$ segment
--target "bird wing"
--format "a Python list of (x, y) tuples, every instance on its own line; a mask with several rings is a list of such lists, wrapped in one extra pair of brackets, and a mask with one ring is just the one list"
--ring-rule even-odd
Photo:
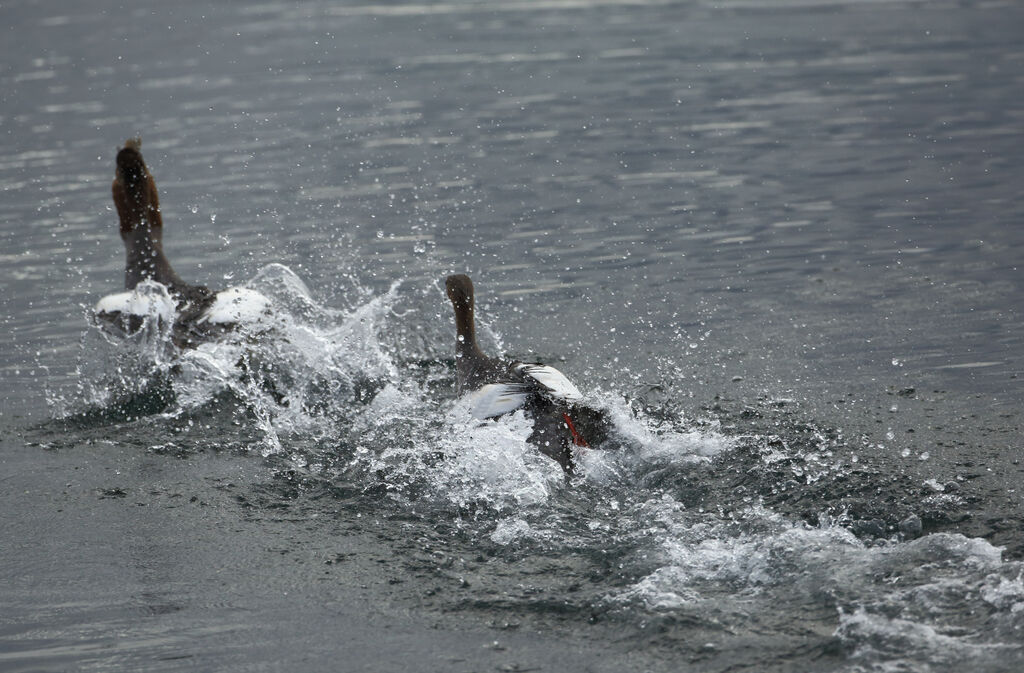
[(220, 324), (253, 323), (266, 314), (270, 306), (270, 300), (260, 293), (246, 288), (234, 287), (222, 291), (217, 294), (212, 305), (204, 311), (197, 323), (202, 324), (208, 322), (214, 324)]
[(471, 394), (471, 413), (473, 417), (479, 420), (496, 417), (515, 410), (524, 405), (530, 394), (529, 387), (522, 384), (512, 383), (487, 384)]
[(152, 317), (162, 320), (168, 323), (173, 322), (175, 311), (175, 305), (165, 286), (149, 280), (141, 282), (135, 289), (106, 296), (98, 300), (93, 312), (98, 315), (105, 314), (113, 315), (117, 314), (137, 316), (141, 318)]
[(568, 402), (576, 402), (582, 400), (583, 396), (576, 386), (563, 374), (553, 367), (541, 364), (520, 363), (514, 366), (514, 370), (536, 383), (543, 393), (553, 398), (564, 400)]

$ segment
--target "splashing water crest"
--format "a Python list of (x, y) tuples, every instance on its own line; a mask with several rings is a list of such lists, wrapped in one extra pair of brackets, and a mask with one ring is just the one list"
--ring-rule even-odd
[[(684, 623), (709, 635), (779, 615), (806, 614), (806, 621), (773, 625), (784, 633), (815, 633), (849, 654), (849, 671), (878, 670), (877, 662), (905, 661), (905, 670), (926, 670), (973, 660), (1021, 659), (1019, 635), (1024, 627), (1024, 567), (1001, 559), (1000, 550), (981, 540), (939, 533), (903, 543), (896, 536), (865, 541), (824, 514), (817, 527), (772, 510), (753, 495), (737, 496), (760, 479), (773, 491), (797, 495), (851, 469), (831, 455), (841, 438), (814, 430), (799, 442), (784, 437), (728, 435), (716, 420), (698, 427), (667, 408), (652, 416), (612, 391), (587, 400), (606, 411), (613, 424), (612, 450), (588, 450), (579, 457), (579, 474), (567, 482), (559, 466), (530, 445), (531, 422), (522, 411), (484, 422), (471, 419), (468, 401), (454, 399), (454, 365), (445, 343), (428, 353), (415, 330), (396, 329), (395, 307), (411, 300), (394, 285), (385, 293), (344, 311), (321, 306), (291, 269), (277, 264), (264, 268), (246, 286), (271, 299), (271, 317), (188, 351), (176, 353), (164, 328), (154, 322), (126, 341), (93, 328), (84, 336), (80, 378), (75, 391), (50, 396), (55, 417), (87, 419), (98, 410), (124, 424), (153, 413), (161, 421), (248, 428), (253, 441), (241, 445), (275, 460), (289, 493), (330, 494), (377, 516), (395, 517), (428, 537), (444, 527), (457, 553), (493, 555), (517, 568), (531, 556), (570, 565), (577, 574), (603, 577), (568, 604), (580, 612), (597, 609), (642, 629), (654, 625), (666, 633)], [(515, 586), (551, 582), (548, 572), (532, 568), (514, 572), (507, 593), (516, 596)], [(535, 604), (528, 594), (505, 600), (521, 607)], [(821, 625), (837, 618), (839, 626), (823, 633)], [(406, 337), (415, 344), (412, 358), (402, 344)], [(473, 600), (489, 604), (488, 593)], [(965, 605), (974, 618), (964, 622)]]

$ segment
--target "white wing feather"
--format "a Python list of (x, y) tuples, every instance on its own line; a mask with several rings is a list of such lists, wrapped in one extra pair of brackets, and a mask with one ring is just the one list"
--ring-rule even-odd
[(197, 322), (201, 324), (207, 322), (215, 324), (244, 324), (256, 322), (259, 318), (266, 314), (270, 305), (270, 300), (260, 293), (246, 288), (232, 287), (217, 293), (213, 303), (202, 315)]
[(472, 416), (479, 420), (496, 417), (520, 408), (526, 401), (529, 396), (529, 392), (524, 392), (524, 386), (520, 384), (488, 384), (471, 394), (472, 405), (471, 412)]
[(100, 299), (95, 306), (94, 310), (95, 314), (117, 314), (137, 316), (141, 318), (151, 317), (160, 319), (168, 323), (172, 322), (175, 314), (175, 305), (164, 286), (152, 281), (145, 281), (132, 290), (108, 295)]
[(514, 367), (517, 371), (534, 380), (545, 389), (546, 394), (552, 397), (563, 399), (570, 402), (582, 401), (583, 396), (576, 386), (570, 381), (561, 372), (554, 368), (546, 365), (521, 363)]

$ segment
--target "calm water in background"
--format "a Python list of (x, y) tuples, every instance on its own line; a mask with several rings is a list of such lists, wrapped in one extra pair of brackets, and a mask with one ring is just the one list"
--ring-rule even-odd
[[(138, 499), (155, 509), (190, 485), (214, 510), (212, 529), (248, 544), (247, 551), (194, 541), (198, 558), (242, 559), (299, 596), (309, 585), (289, 564), (253, 560), (271, 548), (322, 549), (366, 536), (382, 556), (424, 558), (384, 569), (347, 562), (368, 587), (364, 601), (415, 615), (404, 653), (447, 638), (442, 614), (485, 629), (480, 642), (545, 632), (536, 664), (553, 667), (559, 644), (601, 641), (591, 667), (642, 650), (644, 666), (847, 668), (899, 665), (917, 671), (972, 659), (992, 670), (1020, 665), (1024, 505), (1020, 499), (1022, 305), (1024, 117), (1024, 10), (1001, 2), (540, 2), (515, 3), (152, 5), (6, 3), (2, 9), (0, 208), (2, 417), (11, 481), (20, 483), (37, 458), (64, 485), (88, 454), (92, 486), (64, 492), (92, 524), (50, 514), (58, 557), (82, 549), (91, 524), (98, 539), (152, 526), (155, 549), (38, 570), (52, 550), (6, 547), (13, 585), (0, 648), (10, 666), (133, 668), (185, 647), (197, 667), (220, 665), (224, 642), (240, 643), (240, 669), (269, 655), (253, 645), (270, 626), (269, 605), (305, 635), (271, 654), (284, 662), (329, 660), (316, 631), (332, 619), (297, 619), (314, 600), (261, 601), (243, 588), (218, 595), (214, 576), (188, 576), (158, 536), (188, 541), (203, 517), (169, 528), (128, 510)], [(260, 270), (279, 262), (307, 284), (319, 313), (308, 320), (311, 352), (260, 354), (295, 375), (281, 385), (287, 394), (333, 372), (349, 386), (316, 402), (326, 413), (291, 417), (248, 389), (229, 391), (256, 412), (251, 424), (202, 381), (176, 384), (179, 401), (142, 420), (108, 417), (68, 426), (46, 420), (90, 406), (114, 356), (88, 328), (87, 307), (121, 284), (123, 259), (108, 189), (116, 146), (137, 132), (161, 192), (167, 251), (181, 276), (216, 287), (256, 280), (296, 306), (287, 272)], [(460, 426), (430, 425), (449, 412), (452, 330), (440, 280), (454, 270), (474, 276), (490, 347), (549, 360), (608, 403), (641, 410), (648, 420), (621, 420), (643, 460), (612, 459), (569, 495), (542, 463), (494, 474), (417, 463), (410, 455), (464, 453), (470, 445), (514, 443), (515, 433), (437, 444)], [(134, 588), (125, 601), (151, 605), (143, 629), (103, 592), (66, 599), (54, 577), (84, 577), (91, 586), (114, 588), (120, 567), (139, 568), (176, 608), (162, 611)], [(368, 413), (349, 409), (360, 374), (387, 383)], [(233, 630), (217, 631), (243, 594), (258, 607)], [(912, 576), (931, 561), (950, 576), (926, 568), (905, 595), (877, 577)], [(912, 513), (934, 534), (918, 538), (897, 526)], [(9, 516), (11, 538), (39, 524), (32, 516)], [(13, 499), (6, 506), (24, 513), (56, 498)], [(221, 503), (223, 462), (241, 474)], [(781, 588), (814, 582), (777, 611)], [(422, 551), (432, 543), (457, 550), (444, 563)], [(503, 650), (474, 648), (489, 669)], [(382, 519), (369, 529), (343, 512)], [(700, 518), (715, 502), (725, 503), (722, 517)], [(454, 507), (462, 524), (439, 531)], [(865, 538), (908, 540), (863, 548)], [(843, 575), (845, 567), (868, 568), (857, 581)], [(437, 589), (464, 580), (462, 595)], [(366, 627), (352, 607), (349, 629)]]

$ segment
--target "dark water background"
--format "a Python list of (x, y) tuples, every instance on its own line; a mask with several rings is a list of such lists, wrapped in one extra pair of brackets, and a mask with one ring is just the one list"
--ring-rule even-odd
[[(1024, 664), (1024, 503), (1021, 490), (1024, 203), (1024, 9), (1012, 2), (714, 2), (544, 0), (500, 3), (4, 3), (0, 10), (0, 201), (1, 439), (0, 670), (952, 670), (1019, 670)], [(167, 253), (183, 278), (217, 287), (248, 282), (272, 295), (289, 324), (267, 344), (217, 344), (175, 362), (153, 344), (111, 344), (88, 326), (88, 307), (122, 283), (123, 254), (108, 189), (117, 145), (138, 132), (161, 193)], [(452, 398), (452, 323), (440, 280), (454, 270), (474, 276), (489, 349), (551, 361), (616, 414), (622, 450), (593, 457), (573, 487), (523, 443), (519, 420), (469, 428)]]

